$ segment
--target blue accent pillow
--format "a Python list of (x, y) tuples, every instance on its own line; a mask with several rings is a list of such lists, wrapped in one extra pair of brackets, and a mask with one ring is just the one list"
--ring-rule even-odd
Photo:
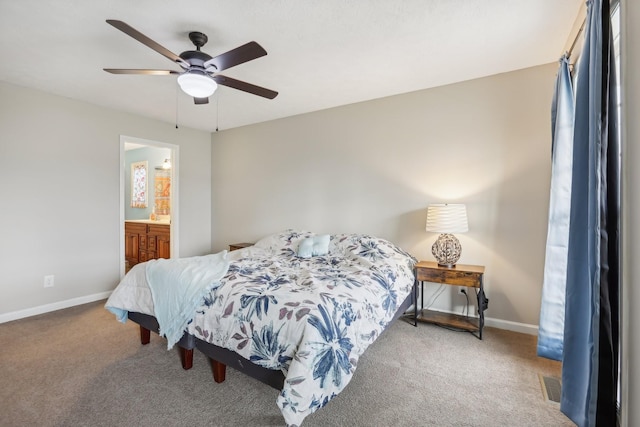
[(298, 249), (297, 256), (301, 258), (309, 258), (312, 256), (313, 252), (313, 237), (312, 237), (304, 239), (300, 243)]
[(325, 255), (328, 253), (328, 249), (330, 241), (330, 235), (327, 234), (323, 235), (319, 235), (314, 237), (313, 243), (313, 247), (312, 256), (318, 256)]
[(301, 258), (309, 258), (315, 256), (326, 255), (328, 252), (328, 248), (330, 240), (330, 235), (326, 234), (307, 238), (301, 241), (299, 245), (298, 250), (297, 256)]

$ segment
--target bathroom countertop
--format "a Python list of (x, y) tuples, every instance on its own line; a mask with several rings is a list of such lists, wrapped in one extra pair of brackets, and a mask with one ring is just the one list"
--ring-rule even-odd
[(141, 219), (139, 220), (125, 220), (125, 222), (136, 223), (148, 224), (163, 225), (170, 225), (170, 220), (157, 220)]

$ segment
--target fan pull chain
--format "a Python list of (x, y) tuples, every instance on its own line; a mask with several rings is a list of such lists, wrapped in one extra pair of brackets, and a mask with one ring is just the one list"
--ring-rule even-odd
[(220, 94), (219, 91), (216, 97), (216, 132), (218, 132), (219, 114), (219, 100)]
[(175, 128), (178, 129), (178, 86), (176, 83), (176, 101), (175, 105), (176, 105), (175, 115), (175, 119), (176, 125), (175, 123)]

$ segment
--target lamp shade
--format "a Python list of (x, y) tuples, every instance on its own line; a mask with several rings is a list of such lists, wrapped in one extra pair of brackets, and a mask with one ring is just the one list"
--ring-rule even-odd
[(183, 91), (190, 96), (197, 98), (207, 98), (213, 94), (217, 88), (217, 83), (209, 76), (205, 73), (197, 70), (191, 70), (179, 75), (177, 79), (178, 83)]
[(441, 233), (458, 233), (467, 232), (468, 228), (466, 208), (465, 204), (430, 204), (427, 210), (426, 231)]

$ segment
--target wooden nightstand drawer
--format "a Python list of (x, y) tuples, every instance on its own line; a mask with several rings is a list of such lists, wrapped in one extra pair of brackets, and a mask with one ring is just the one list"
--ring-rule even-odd
[(427, 261), (420, 261), (415, 265), (416, 277), (418, 281), (424, 281), (447, 284), (456, 286), (479, 287), (482, 276), (484, 273), (484, 267), (472, 265), (464, 265), (460, 264), (450, 268), (438, 266), (437, 262)]

